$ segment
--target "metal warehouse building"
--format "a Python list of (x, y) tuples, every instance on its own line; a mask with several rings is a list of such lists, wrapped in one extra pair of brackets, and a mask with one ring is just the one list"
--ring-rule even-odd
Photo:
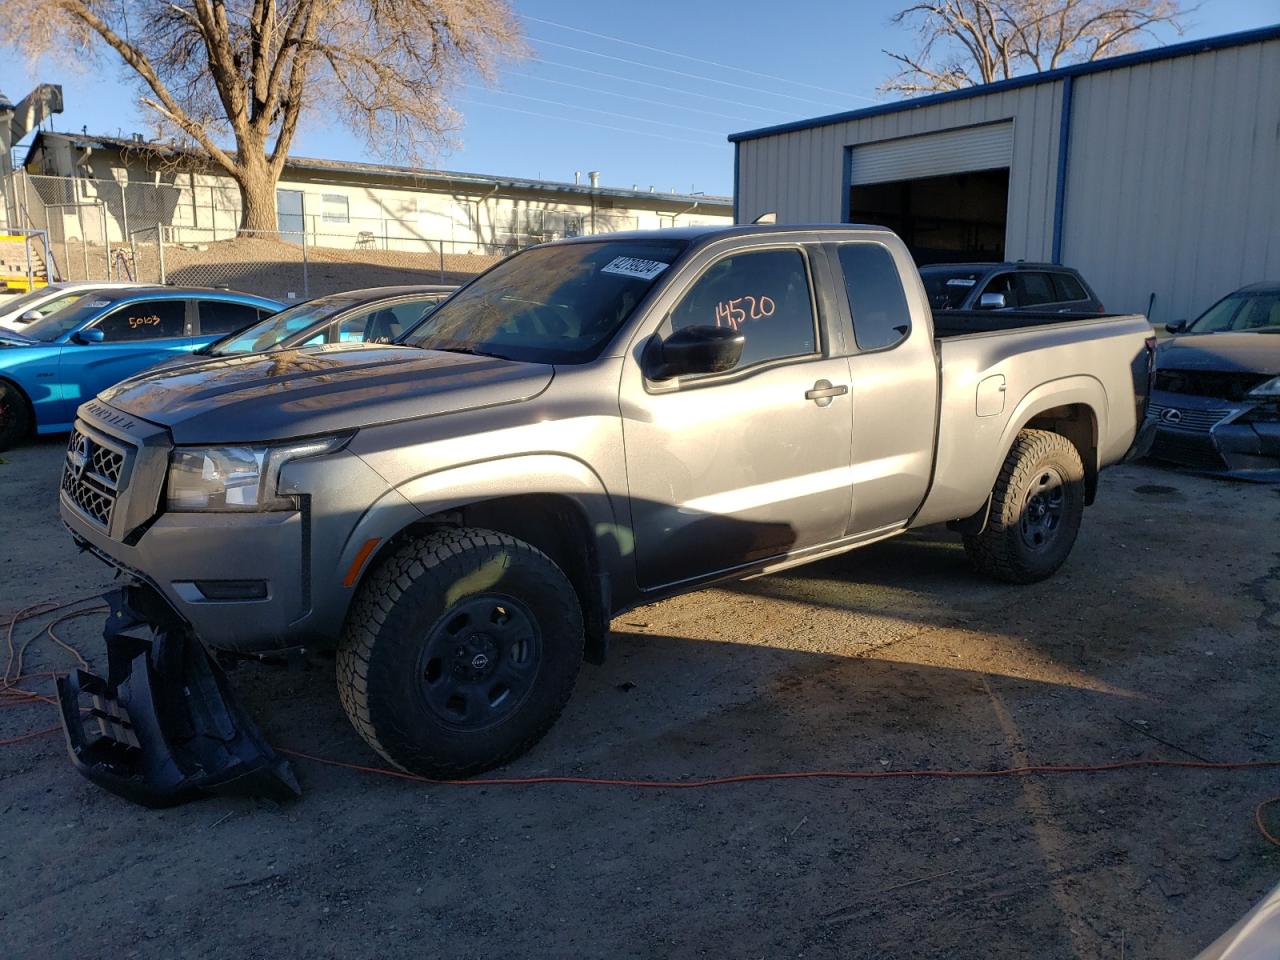
[(1222, 295), (1250, 281), (1280, 278), (1280, 30), (1279, 26), (1160, 48), (962, 90), (735, 134), (735, 220), (744, 223), (773, 212), (780, 223), (857, 222), (883, 224), (899, 232), (920, 262), (1020, 259), (1061, 262), (1081, 269), (1110, 310), (1144, 312), (1154, 294), (1153, 323), (1192, 317)]

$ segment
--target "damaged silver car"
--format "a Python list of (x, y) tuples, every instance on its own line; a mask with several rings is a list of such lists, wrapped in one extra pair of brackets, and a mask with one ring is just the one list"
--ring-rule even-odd
[(1156, 378), (1148, 414), (1158, 427), (1151, 457), (1193, 468), (1246, 480), (1280, 482), (1280, 281), (1250, 285), (1227, 295), (1193, 322), (1169, 324), (1166, 329), (1178, 336), (1158, 347)]

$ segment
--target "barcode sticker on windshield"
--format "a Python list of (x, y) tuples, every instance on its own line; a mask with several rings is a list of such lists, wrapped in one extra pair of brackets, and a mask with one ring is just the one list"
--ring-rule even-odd
[(97, 300), (95, 301), (91, 301), (86, 305), (90, 308), (98, 308), (108, 306), (111, 304), (111, 300)]
[(628, 257), (617, 257), (601, 269), (602, 273), (614, 274), (648, 280), (652, 280), (668, 267), (667, 263), (651, 260)]
[(976, 280), (965, 278), (953, 278), (946, 281), (946, 286), (967, 287), (971, 287), (976, 284)]

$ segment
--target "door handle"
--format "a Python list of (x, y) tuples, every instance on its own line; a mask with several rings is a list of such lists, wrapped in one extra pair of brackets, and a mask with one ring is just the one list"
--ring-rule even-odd
[(819, 406), (824, 407), (829, 405), (834, 397), (848, 394), (848, 385), (835, 386), (828, 380), (823, 379), (817, 381), (812, 388), (806, 391), (805, 398), (813, 401)]

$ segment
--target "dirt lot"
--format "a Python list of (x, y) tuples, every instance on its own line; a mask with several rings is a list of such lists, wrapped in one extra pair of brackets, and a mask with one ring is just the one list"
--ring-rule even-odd
[[(686, 791), (574, 786), (434, 788), (298, 761), (305, 798), (288, 806), (214, 799), (159, 813), (135, 808), (87, 784), (68, 765), (60, 738), (48, 736), (1, 748), (0, 940), (4, 957), (588, 957), (1191, 957), (1280, 879), (1280, 851), (1266, 845), (1251, 821), (1255, 803), (1280, 792), (1280, 771), (1152, 770), (1011, 780), (790, 781)], [(1280, 758), (1276, 644), (1280, 620), (1280, 498), (1276, 491), (1133, 466), (1110, 470), (1070, 562), (1053, 581), (1026, 589), (996, 585), (971, 575), (952, 535), (915, 535), (792, 572), (666, 602), (615, 621), (610, 663), (585, 670), (570, 708), (547, 740), (506, 772), (517, 776), (551, 772), (666, 779), (773, 770), (991, 768), (1029, 762), (1095, 764), (1136, 757)], [(4, 455), (0, 613), (43, 599), (88, 594), (109, 579), (97, 561), (74, 553), (55, 516), (59, 439)], [(300, 672), (242, 667), (234, 678), (274, 743), (345, 761), (377, 763), (342, 716), (328, 668)], [(47, 706), (0, 709), (0, 739), (53, 724)], [(96, 617), (63, 631), (101, 665)], [(43, 639), (33, 644), (34, 669), (67, 668), (70, 656)]]

